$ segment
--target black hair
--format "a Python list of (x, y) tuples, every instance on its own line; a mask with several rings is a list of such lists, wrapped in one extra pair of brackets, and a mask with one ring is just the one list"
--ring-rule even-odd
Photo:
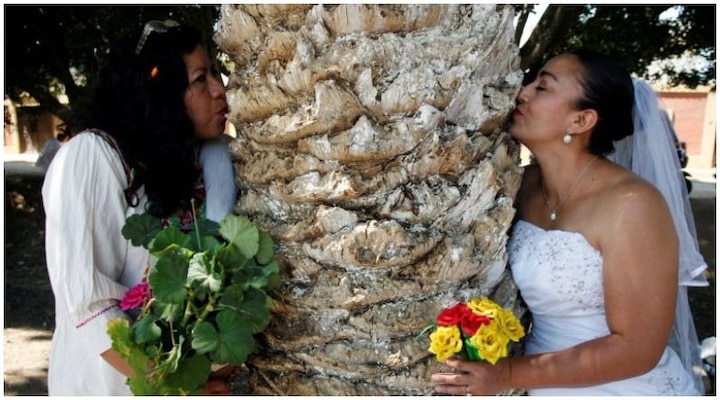
[(189, 85), (186, 65), (183, 56), (192, 52), (199, 45), (203, 44), (200, 32), (192, 27), (182, 25), (169, 29), (165, 32), (151, 32), (138, 54), (136, 50), (142, 30), (120, 40), (111, 50), (103, 62), (92, 92), (74, 124), (75, 128), (97, 128), (106, 132), (116, 140), (124, 158), (134, 172), (133, 181), (125, 191), (129, 202), (142, 184), (148, 197), (147, 212), (158, 217), (166, 217), (189, 204), (200, 172), (197, 164), (193, 124), (186, 111), (184, 100), (184, 94)]
[(581, 49), (567, 52), (577, 57), (584, 69), (584, 72), (579, 79), (584, 92), (582, 97), (577, 100), (576, 105), (577, 109), (595, 109), (598, 115), (598, 122), (590, 137), (590, 151), (597, 155), (605, 155), (613, 152), (615, 148), (613, 142), (623, 139), (633, 133), (632, 111), (634, 98), (634, 86), (630, 76), (618, 61), (611, 57), (591, 50)]

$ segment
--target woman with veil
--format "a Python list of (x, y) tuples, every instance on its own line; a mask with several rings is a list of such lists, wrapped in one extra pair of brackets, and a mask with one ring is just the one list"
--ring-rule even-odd
[(701, 395), (705, 391), (694, 367), (699, 367), (697, 341), (688, 304), (685, 286), (706, 284), (702, 272), (706, 268), (697, 248), (685, 188), (670, 134), (662, 121), (656, 97), (642, 82), (633, 80), (614, 58), (583, 49), (550, 58), (533, 81), (520, 90), (509, 133), (533, 153), (535, 163), (526, 166), (516, 200), (517, 216), (508, 245), (509, 263), (516, 283), (533, 319), (522, 356), (501, 359), (494, 365), (457, 359), (445, 361), (455, 372), (435, 374), (432, 378), (438, 393), (469, 395), (494, 394), (510, 388), (526, 388), (529, 395)]

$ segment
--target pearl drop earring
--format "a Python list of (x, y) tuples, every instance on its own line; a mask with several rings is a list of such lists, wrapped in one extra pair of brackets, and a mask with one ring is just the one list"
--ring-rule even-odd
[(563, 142), (566, 144), (570, 144), (572, 141), (572, 135), (570, 135), (567, 131), (563, 138)]

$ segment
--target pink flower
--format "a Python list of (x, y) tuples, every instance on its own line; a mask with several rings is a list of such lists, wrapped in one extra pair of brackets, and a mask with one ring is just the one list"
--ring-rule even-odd
[(192, 212), (188, 211), (185, 211), (180, 217), (180, 223), (183, 225), (188, 225), (192, 223), (193, 221), (193, 216)]
[(151, 298), (150, 288), (148, 284), (143, 282), (137, 285), (132, 288), (127, 292), (122, 300), (119, 305), (121, 310), (128, 310), (138, 308), (143, 305), (144, 301)]

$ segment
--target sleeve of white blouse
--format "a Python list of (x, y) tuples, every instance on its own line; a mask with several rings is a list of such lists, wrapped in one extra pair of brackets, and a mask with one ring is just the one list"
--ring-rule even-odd
[(118, 154), (103, 138), (91, 133), (83, 133), (73, 138), (62, 146), (46, 175), (42, 191), (46, 217), (46, 248), (47, 266), (58, 313), (64, 314), (70, 324), (77, 326), (79, 336), (86, 340), (89, 348), (99, 353), (110, 347), (110, 341), (106, 332), (107, 321), (111, 318), (124, 315), (116, 307), (100, 313), (121, 299), (128, 289), (117, 281), (124, 267), (128, 244), (121, 234), (127, 208), (123, 190), (127, 183), (127, 178)]
[(203, 172), (203, 177), (206, 193), (206, 211), (208, 219), (218, 222), (222, 220), (227, 214), (232, 212), (236, 200), (237, 192), (234, 169), (230, 157), (228, 145), (229, 136), (220, 136), (222, 137), (205, 142), (201, 148), (199, 157)]

